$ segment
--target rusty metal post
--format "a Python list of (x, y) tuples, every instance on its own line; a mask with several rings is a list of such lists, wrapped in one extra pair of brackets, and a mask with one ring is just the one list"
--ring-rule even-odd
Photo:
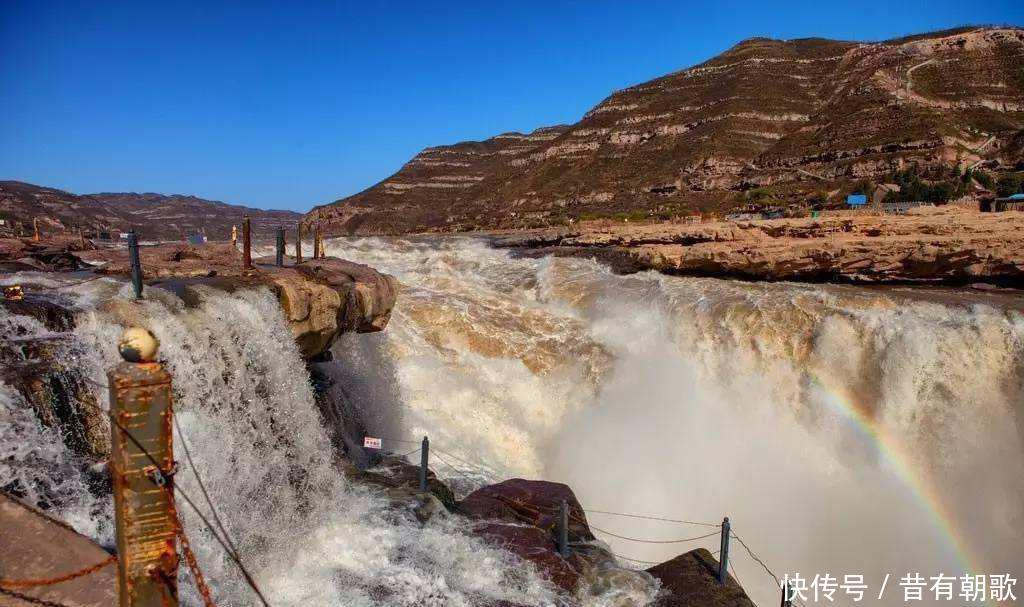
[(151, 353), (123, 341), (121, 351), (126, 360), (109, 372), (112, 435), (110, 464), (113, 481), (118, 562), (119, 607), (162, 607), (178, 605), (177, 584), (176, 520), (172, 491), (165, 485), (171, 481), (165, 475), (173, 469), (171, 377), (159, 362), (128, 362), (155, 359), (155, 339)]
[(243, 219), (243, 249), (244, 269), (252, 269), (251, 244), (251, 220), (247, 214)]
[(321, 255), (320, 244), (321, 244), (320, 235), (320, 227), (318, 223), (314, 225), (313, 240), (313, 259), (319, 259)]
[(295, 257), (295, 263), (297, 264), (302, 263), (302, 250), (301, 246), (302, 232), (302, 226), (301, 222), (299, 222), (296, 229)]

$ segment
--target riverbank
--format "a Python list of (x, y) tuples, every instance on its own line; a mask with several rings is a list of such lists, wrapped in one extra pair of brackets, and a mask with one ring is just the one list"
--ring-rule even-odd
[(611, 222), (585, 222), (577, 226), (490, 235), (494, 246), (514, 249), (527, 256), (549, 255), (595, 257), (610, 264), (619, 272), (654, 270), (670, 274), (773, 281), (838, 282), (865, 284), (935, 284), (962, 285), (980, 283), (1011, 287), (1024, 287), (1024, 213), (980, 213), (954, 207), (916, 209), (908, 215), (857, 215), (733, 222), (632, 224)]

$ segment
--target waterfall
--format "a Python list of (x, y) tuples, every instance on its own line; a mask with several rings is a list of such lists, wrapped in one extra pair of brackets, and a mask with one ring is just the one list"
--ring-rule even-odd
[[(951, 290), (754, 283), (641, 274), (618, 276), (593, 261), (560, 258), (521, 259), (470, 239), (331, 239), (327, 252), (395, 274), (401, 283), (398, 306), (385, 333), (343, 336), (334, 347), (335, 363), (318, 363), (316, 372), (335, 379), (330, 401), (338, 416), (321, 417), (307, 373), (274, 297), (265, 289), (225, 292), (196, 286), (197, 302), (151, 287), (142, 303), (129, 303), (126, 285), (108, 278), (72, 287), (60, 296), (76, 317), (74, 329), (54, 332), (33, 319), (0, 310), (0, 356), (14, 356), (22, 339), (51, 342), (100, 407), (106, 407), (105, 372), (118, 361), (114, 346), (124, 324), (142, 324), (155, 332), (173, 379), (177, 418), (197, 466), (240, 553), (274, 605), (473, 605), (504, 600), (531, 605), (557, 605), (560, 599), (530, 568), (467, 534), (467, 522), (454, 516), (422, 524), (372, 489), (347, 482), (336, 469), (328, 424), (352, 416), (397, 452), (429, 434), (438, 471), (461, 495), (486, 482), (517, 476), (567, 482), (586, 508), (714, 523), (729, 515), (735, 531), (777, 574), (861, 574), (876, 591), (885, 573), (893, 576), (884, 604), (903, 603), (896, 581), (906, 573), (960, 575), (966, 572), (1024, 574), (1024, 432), (1022, 428), (1024, 321), (1018, 297)], [(111, 545), (109, 494), (95, 482), (94, 460), (69, 451), (58, 428), (41, 424), (17, 390), (0, 381), (0, 481), (102, 543)], [(186, 527), (219, 605), (251, 605), (254, 598), (194, 512), (181, 507)], [(603, 529), (638, 538), (671, 539), (703, 535), (707, 528), (591, 513), (590, 522)], [(735, 541), (732, 556), (738, 578), (760, 605), (778, 601), (775, 584)], [(657, 562), (698, 546), (717, 550), (717, 537), (681, 544), (652, 546), (604, 536), (616, 554)], [(622, 596), (582, 594), (585, 605), (630, 605)], [(196, 480), (184, 465), (176, 482), (198, 499)], [(197, 605), (197, 596), (183, 571), (185, 602)]]
[[(93, 386), (99, 407), (108, 407), (104, 371), (119, 362), (115, 344), (124, 324), (142, 324), (159, 338), (161, 357), (172, 375), (176, 416), (183, 433), (175, 433), (178, 461), (183, 461), (182, 442), (186, 440), (198, 470), (242, 558), (272, 605), (348, 605), (441, 606), (509, 602), (554, 606), (559, 600), (551, 585), (509, 553), (489, 546), (468, 533), (468, 523), (457, 517), (437, 517), (421, 525), (410, 510), (391, 508), (382, 493), (347, 482), (333, 464), (334, 453), (313, 397), (309, 376), (275, 298), (266, 288), (232, 293), (196, 286), (200, 301), (188, 305), (169, 291), (148, 287), (144, 302), (129, 303), (125, 284), (103, 279), (67, 290), (67, 304), (76, 311), (76, 328), (59, 336), (71, 365)], [(41, 425), (15, 391), (0, 382), (0, 483), (30, 485), (21, 495), (109, 546), (111, 525), (110, 494), (91, 494), (83, 479), (91, 463), (66, 451), (57, 432)], [(210, 533), (186, 505), (179, 505), (184, 525), (218, 606), (253, 605), (257, 601)], [(201, 505), (200, 491), (191, 470), (182, 462), (176, 485)], [(32, 319), (0, 310), (4, 325), (18, 324), (37, 337), (46, 330)], [(180, 572), (184, 604), (201, 604), (184, 566)]]
[[(903, 575), (1024, 574), (1024, 410), (1024, 320), (1018, 296), (935, 289), (751, 283), (644, 273), (620, 277), (592, 261), (573, 259), (516, 259), (473, 238), (329, 240), (327, 253), (369, 264), (396, 276), (402, 284), (398, 308), (386, 333), (378, 337), (397, 381), (406, 435), (423, 435), (494, 477), (517, 475), (567, 482), (587, 508), (711, 522), (730, 516), (734, 529), (779, 575), (860, 574), (876, 593), (887, 573), (893, 577), (882, 604), (903, 603), (898, 581)], [(593, 524), (626, 536), (657, 539), (692, 537), (707, 529), (591, 514)], [(777, 585), (735, 544), (732, 558), (741, 581), (759, 604), (778, 601)], [(697, 545), (717, 550), (718, 537), (682, 545), (648, 545), (604, 537), (618, 554), (659, 562)]]

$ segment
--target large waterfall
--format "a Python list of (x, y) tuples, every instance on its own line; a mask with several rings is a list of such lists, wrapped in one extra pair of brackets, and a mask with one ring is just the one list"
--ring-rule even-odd
[[(518, 476), (567, 482), (588, 509), (716, 523), (728, 515), (737, 534), (777, 575), (862, 574), (873, 590), (891, 573), (885, 604), (903, 603), (895, 583), (905, 574), (1009, 573), (1020, 579), (1024, 560), (1024, 320), (1019, 301), (997, 294), (819, 285), (761, 284), (643, 274), (619, 277), (591, 260), (515, 258), (474, 239), (340, 239), (328, 241), (327, 252), (393, 273), (403, 285), (392, 322), (382, 334), (344, 336), (335, 346), (334, 376), (344, 381), (341, 398), (388, 447), (407, 452), (422, 434), (450, 458), (437, 471), (463, 493), (482, 482)], [(124, 283), (104, 279), (66, 289), (61, 296), (77, 311), (74, 331), (54, 335), (33, 319), (0, 311), (0, 324), (11, 339), (53, 339), (106, 407), (105, 371), (116, 363), (115, 341), (127, 318), (153, 329), (174, 379), (177, 416), (189, 448), (234, 541), (273, 605), (476, 605), (503, 600), (532, 605), (558, 604), (551, 587), (505, 552), (485, 547), (457, 518), (437, 519), (422, 527), (411, 514), (389, 510), (379, 495), (341, 478), (301, 360), (274, 297), (265, 290), (228, 293), (200, 287), (201, 301), (187, 304), (170, 292), (152, 288), (143, 304), (128, 304)], [(0, 382), (0, 486), (13, 487), (103, 543), (111, 543), (110, 500), (91, 487), (89, 463), (68, 452), (56, 431), (39, 425), (16, 391)], [(181, 511), (219, 605), (255, 604), (241, 579), (194, 514)], [(663, 540), (703, 535), (708, 528), (590, 513), (592, 525), (625, 536)], [(644, 544), (602, 535), (616, 553), (642, 561), (661, 561), (698, 546), (718, 550), (717, 536), (682, 544)], [(779, 600), (775, 582), (734, 542), (734, 573), (761, 606)], [(200, 492), (185, 467), (176, 482), (192, 496)], [(628, 604), (603, 595), (583, 601), (592, 605)], [(186, 599), (198, 600), (186, 580)]]
[[(386, 333), (377, 337), (398, 383), (405, 424), (411, 434), (426, 434), (467, 461), (479, 462), (500, 476), (521, 475), (568, 482), (588, 509), (716, 522), (729, 515), (735, 532), (778, 574), (862, 575), (876, 594), (887, 573), (893, 578), (882, 603), (903, 603), (898, 581), (903, 575), (1024, 574), (1024, 314), (1018, 297), (939, 290), (752, 283), (643, 274), (619, 277), (592, 261), (569, 259), (515, 259), (476, 240), (362, 240), (329, 241), (328, 253), (369, 264), (398, 277), (403, 286), (396, 314)], [(591, 514), (592, 524), (639, 540), (700, 536), (706, 528)], [(740, 581), (761, 605), (778, 601), (777, 585), (738, 545), (732, 556)], [(698, 545), (717, 550), (718, 537), (682, 545), (651, 545), (602, 536), (621, 555), (656, 562)]]

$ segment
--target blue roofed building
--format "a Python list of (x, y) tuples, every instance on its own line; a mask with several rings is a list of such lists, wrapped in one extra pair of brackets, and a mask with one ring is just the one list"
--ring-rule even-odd
[(863, 208), (867, 203), (867, 194), (851, 194), (847, 196), (846, 202), (848, 207), (853, 208)]

